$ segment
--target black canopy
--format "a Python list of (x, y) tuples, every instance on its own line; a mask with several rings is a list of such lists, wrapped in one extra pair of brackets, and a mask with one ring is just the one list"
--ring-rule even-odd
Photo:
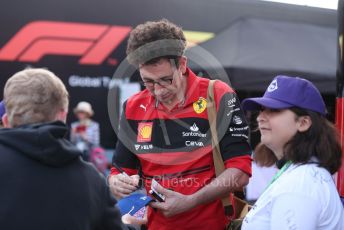
[[(201, 67), (191, 64), (196, 72), (203, 70), (217, 69), (222, 66), (229, 76), (231, 83), (236, 90), (253, 91), (263, 91), (274, 76), (278, 74), (287, 74), (295, 76), (305, 77), (317, 85), (322, 92), (331, 93), (335, 93), (336, 69), (336, 39), (337, 35), (336, 28), (297, 22), (272, 20), (252, 18), (242, 18), (231, 25), (226, 29), (219, 33), (212, 39), (199, 46), (212, 54), (220, 63), (204, 63)], [(189, 52), (198, 52), (199, 47), (191, 48)]]

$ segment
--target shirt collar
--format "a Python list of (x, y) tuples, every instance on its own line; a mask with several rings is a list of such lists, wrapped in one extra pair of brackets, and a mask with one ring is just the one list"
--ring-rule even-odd
[(199, 81), (199, 77), (196, 76), (195, 73), (192, 72), (191, 69), (187, 68), (185, 76), (186, 74), (187, 78), (187, 88), (186, 93), (184, 106), (186, 106), (193, 103), (199, 99), (199, 94), (200, 96), (199, 90), (200, 92)]

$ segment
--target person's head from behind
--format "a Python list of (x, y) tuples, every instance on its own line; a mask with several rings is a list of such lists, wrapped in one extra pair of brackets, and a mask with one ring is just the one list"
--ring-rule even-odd
[(332, 173), (338, 170), (341, 164), (341, 148), (339, 144), (336, 131), (333, 125), (326, 120), (326, 107), (321, 95), (317, 89), (312, 83), (305, 79), (295, 77), (277, 76), (270, 84), (263, 97), (246, 99), (242, 102), (244, 110), (256, 110), (260, 111), (257, 118), (258, 128), (261, 134), (261, 143), (273, 152), (277, 159), (290, 160), (295, 163), (306, 163), (310, 161), (312, 157), (316, 157), (320, 166), (325, 168)]
[(28, 124), (50, 122), (58, 120), (65, 122), (68, 109), (69, 98), (68, 97), (68, 93), (63, 83), (55, 74), (48, 70), (39, 68), (29, 68), (16, 73), (6, 81), (4, 92), (4, 99), (6, 107), (6, 113), (3, 117), (4, 126), (13, 128), (22, 125)]
[(182, 29), (174, 24), (165, 19), (158, 21), (149, 21), (143, 24), (141, 24), (131, 31), (128, 41), (127, 50), (128, 59), (129, 63), (137, 67), (138, 67), (143, 83), (145, 86), (159, 101), (167, 103), (174, 100), (180, 90), (182, 82), (181, 83), (182, 74), (186, 72), (186, 57), (183, 56), (186, 45), (186, 40)]

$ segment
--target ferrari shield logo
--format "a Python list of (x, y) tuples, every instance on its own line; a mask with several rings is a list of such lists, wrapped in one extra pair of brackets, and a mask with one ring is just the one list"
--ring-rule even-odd
[(197, 101), (193, 103), (193, 107), (195, 112), (198, 114), (202, 113), (206, 108), (207, 104), (206, 98), (205, 100), (203, 97), (200, 97)]

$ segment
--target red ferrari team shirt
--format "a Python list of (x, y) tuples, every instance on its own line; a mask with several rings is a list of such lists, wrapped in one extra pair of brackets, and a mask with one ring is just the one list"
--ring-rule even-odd
[[(140, 171), (147, 193), (150, 189), (151, 181), (153, 177), (164, 187), (183, 194), (188, 195), (195, 193), (215, 178), (215, 172), (212, 153), (211, 136), (207, 112), (207, 92), (209, 80), (195, 75), (191, 70), (187, 68), (187, 92), (185, 101), (177, 105), (170, 111), (155, 99), (148, 90), (144, 90), (128, 99), (124, 105), (120, 123), (120, 128), (116, 150), (112, 160), (130, 175), (136, 174)], [(251, 149), (248, 143), (248, 135), (249, 129), (235, 92), (225, 83), (221, 81), (216, 81), (214, 90), (217, 112), (217, 126), (221, 152), (226, 168), (237, 168), (251, 176)], [(180, 229), (206, 229), (210, 227), (214, 230), (223, 230), (226, 220), (221, 200), (220, 199), (201, 205), (186, 212), (167, 218), (158, 210), (149, 209), (148, 218), (148, 226), (149, 230)], [(112, 168), (111, 174), (119, 173), (116, 169)]]

